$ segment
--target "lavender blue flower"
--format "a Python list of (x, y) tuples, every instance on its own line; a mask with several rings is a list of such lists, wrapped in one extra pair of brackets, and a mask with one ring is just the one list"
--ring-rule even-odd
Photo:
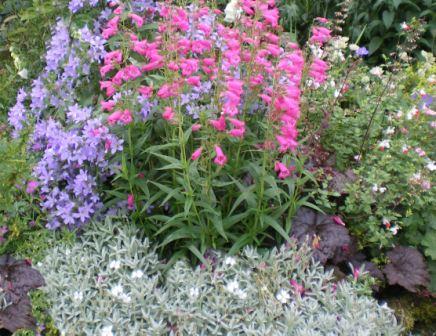
[(367, 47), (361, 47), (357, 49), (355, 53), (357, 56), (362, 57), (366, 56), (370, 53), (369, 52), (366, 48)]
[(23, 129), (24, 125), (23, 125), (27, 120), (27, 114), (28, 112), (24, 104), (25, 99), (27, 98), (27, 94), (22, 87), (17, 94), (16, 104), (9, 110), (8, 115), (8, 123), (12, 126), (14, 130), (12, 136), (15, 138), (19, 136), (19, 132)]

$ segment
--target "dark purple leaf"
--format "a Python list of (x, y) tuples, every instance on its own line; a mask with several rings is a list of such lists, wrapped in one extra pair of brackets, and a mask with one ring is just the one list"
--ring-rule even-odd
[(352, 242), (346, 227), (336, 224), (330, 216), (318, 213), (311, 209), (303, 207), (299, 209), (293, 220), (291, 233), (300, 243), (306, 241), (314, 247), (314, 259), (324, 264), (329, 260), (333, 261), (335, 264), (346, 260), (349, 255)]
[(17, 303), (9, 306), (4, 310), (0, 311), (0, 328), (6, 329), (12, 333), (20, 329), (36, 329), (36, 321), (32, 315), (32, 311), (31, 304), (29, 299), (26, 295), (20, 299)]
[(45, 284), (43, 277), (39, 272), (31, 267), (30, 261), (26, 260), (17, 260), (10, 256), (0, 256), (0, 286), (5, 294), (5, 299), (12, 304), (4, 310), (0, 312), (0, 328), (7, 329), (12, 332), (18, 329), (25, 328), (35, 328), (35, 321), (31, 314), (31, 306), (27, 295), (30, 290), (38, 288)]
[(386, 254), (390, 262), (385, 266), (384, 271), (390, 285), (399, 285), (405, 288), (411, 292), (418, 292), (418, 287), (422, 286), (426, 287), (429, 285), (430, 277), (422, 254), (416, 249), (411, 247), (397, 246)]

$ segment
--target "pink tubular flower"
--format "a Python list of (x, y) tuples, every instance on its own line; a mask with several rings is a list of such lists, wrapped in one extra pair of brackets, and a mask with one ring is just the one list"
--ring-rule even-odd
[(331, 38), (331, 31), (328, 29), (324, 27), (316, 27), (316, 26), (312, 28), (312, 37), (310, 38), (310, 42), (320, 44), (321, 46)]
[(198, 71), (199, 67), (199, 61), (196, 59), (191, 59), (182, 59), (180, 62), (180, 67), (182, 71), (182, 75), (186, 77), (190, 76), (194, 73)]
[(138, 92), (145, 98), (150, 98), (152, 96), (153, 92), (153, 88), (150, 86), (142, 86), (138, 88)]
[(199, 148), (195, 150), (191, 156), (191, 160), (195, 161), (196, 160), (200, 157), (203, 149), (201, 148), (203, 147), (199, 147)]
[(220, 146), (216, 145), (215, 144), (214, 150), (215, 148), (216, 155), (214, 161), (214, 163), (220, 166), (224, 166), (227, 162), (227, 160), (228, 160), (226, 156), (223, 152)]
[(119, 121), (122, 118), (123, 112), (118, 110), (118, 111), (113, 112), (108, 118), (107, 120), (108, 120), (109, 125), (113, 125)]
[(134, 210), (135, 206), (134, 194), (133, 196), (133, 194), (129, 194), (127, 198), (127, 205), (129, 210)]
[(291, 172), (284, 164), (280, 162), (276, 162), (275, 165), (274, 169), (277, 173), (278, 171), (278, 176), (280, 179), (284, 179), (290, 176)]
[(332, 216), (332, 219), (336, 224), (344, 226), (346, 225), (345, 222), (344, 223), (340, 216), (334, 215), (336, 216)]
[(327, 63), (322, 60), (317, 58), (313, 62), (310, 67), (309, 74), (309, 75), (315, 82), (319, 84), (323, 84), (326, 81), (327, 77), (326, 72), (329, 67), (328, 67)]
[(116, 103), (114, 101), (110, 100), (111, 101), (101, 101), (102, 111), (112, 111), (112, 110)]
[(120, 118), (120, 121), (124, 124), (126, 125), (131, 123), (133, 120), (132, 114), (131, 114), (130, 110), (126, 109), (127, 110), (124, 110)]
[(201, 85), (200, 76), (192, 76), (186, 79), (187, 84), (191, 85), (189, 86), (193, 86), (197, 87)]
[(175, 115), (175, 114), (172, 108), (170, 107), (165, 107), (164, 112), (162, 115), (163, 118), (168, 121), (172, 121), (174, 119)]
[(357, 267), (353, 269), (353, 277), (355, 281), (357, 281), (360, 275), (360, 269), (361, 268)]
[(230, 136), (238, 138), (243, 138), (245, 133), (245, 128), (237, 128), (233, 129), (228, 132)]
[(202, 125), (200, 124), (193, 124), (191, 128), (193, 132), (195, 132), (199, 131), (202, 127)]
[(290, 281), (291, 286), (294, 288), (294, 291), (296, 294), (303, 295), (305, 291), (305, 289), (302, 285), (298, 284), (298, 282), (296, 280), (292, 279)]
[(105, 65), (100, 68), (100, 73), (101, 77), (105, 77), (107, 73), (113, 70), (114, 68), (112, 64), (107, 64), (109, 65)]
[(37, 181), (32, 180), (28, 182), (26, 189), (26, 193), (31, 194), (33, 194), (37, 188), (39, 184), (38, 183)]
[(143, 20), (141, 16), (140, 18), (140, 16), (133, 13), (129, 13), (128, 16), (136, 25), (138, 28), (142, 27), (143, 23)]
[(225, 117), (222, 114), (219, 119), (215, 120), (210, 120), (209, 122), (213, 128), (214, 127), (217, 131), (225, 131), (226, 127)]

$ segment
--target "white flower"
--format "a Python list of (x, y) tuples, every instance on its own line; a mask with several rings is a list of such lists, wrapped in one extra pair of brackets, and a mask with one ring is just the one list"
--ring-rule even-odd
[(400, 110), (399, 110), (396, 115), (396, 116), (398, 119), (402, 117), (403, 116), (403, 112)]
[(131, 302), (131, 298), (128, 294), (122, 293), (119, 298), (126, 304), (127, 304)]
[(430, 161), (426, 166), (427, 169), (431, 171), (432, 171), (436, 170), (436, 165), (434, 161)]
[(336, 91), (335, 89), (333, 96), (336, 98), (340, 96), (340, 91), (338, 88)]
[(112, 269), (118, 270), (121, 266), (121, 262), (117, 260), (118, 261), (111, 261), (109, 265), (109, 268)]
[(239, 283), (235, 280), (231, 281), (225, 286), (225, 288), (226, 290), (231, 293), (235, 294), (239, 289)]
[(246, 292), (242, 290), (238, 290), (236, 294), (237, 294), (239, 298), (243, 300), (247, 298), (247, 294)]
[(195, 299), (199, 296), (200, 292), (199, 288), (197, 287), (191, 287), (189, 290), (189, 297), (193, 299)]
[(359, 49), (359, 46), (355, 44), (351, 44), (350, 43), (349, 48), (351, 51), (355, 51)]
[(380, 193), (384, 193), (387, 189), (386, 187), (380, 187), (379, 190)]
[(20, 71), (18, 73), (19, 76), (24, 79), (28, 79), (28, 70), (24, 68), (25, 69), (23, 69)]
[(389, 126), (385, 131), (385, 132), (387, 135), (391, 135), (395, 133), (395, 127), (393, 127)]
[(381, 77), (383, 73), (383, 69), (381, 67), (377, 66), (375, 67), (370, 70), (370, 74), (375, 75), (373, 76)]
[(378, 185), (376, 184), (374, 184), (372, 188), (373, 193), (374, 192), (377, 192), (378, 190)]
[(409, 57), (407, 53), (406, 52), (402, 52), (399, 54), (399, 58), (404, 61), (407, 62), (409, 59)]
[(121, 296), (123, 293), (123, 287), (119, 284), (115, 286), (111, 289), (111, 294), (115, 297), (121, 297)]
[(101, 329), (101, 334), (99, 335), (104, 336), (113, 336), (112, 327), (113, 326), (106, 326)]
[(73, 294), (73, 300), (77, 302), (79, 302), (83, 300), (83, 293), (80, 291), (75, 291)]
[(396, 235), (398, 233), (399, 227), (395, 225), (390, 228), (388, 229), (393, 233), (391, 234)]
[(409, 25), (405, 22), (402, 22), (401, 25), (401, 29), (404, 30), (408, 30), (409, 29)]
[(349, 38), (347, 37), (335, 37), (332, 41), (332, 46), (336, 49), (345, 49), (347, 46)]
[(389, 149), (390, 147), (390, 140), (386, 139), (384, 140), (383, 140), (379, 143), (378, 147), (381, 149), (387, 149), (385, 148)]
[(408, 119), (406, 120), (410, 120), (419, 113), (419, 110), (415, 107), (413, 107), (407, 114), (406, 118)]
[(236, 265), (236, 259), (233, 257), (229, 256), (224, 259), (224, 264), (227, 265), (232, 266)]
[(238, 3), (238, 0), (231, 0), (227, 5), (224, 12), (225, 12), (225, 16), (224, 21), (227, 22), (231, 23), (240, 18), (242, 11)]
[(143, 277), (144, 273), (140, 270), (137, 270), (133, 271), (131, 275), (132, 279), (139, 279)]
[(284, 289), (280, 289), (276, 295), (276, 299), (283, 304), (287, 303), (290, 299), (291, 298), (289, 293)]

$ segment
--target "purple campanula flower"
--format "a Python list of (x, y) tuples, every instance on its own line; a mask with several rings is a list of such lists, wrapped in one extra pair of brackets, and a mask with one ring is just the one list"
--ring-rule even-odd
[(361, 47), (356, 50), (355, 54), (360, 57), (364, 57), (368, 55), (369, 53), (369, 51), (365, 48), (367, 47)]

